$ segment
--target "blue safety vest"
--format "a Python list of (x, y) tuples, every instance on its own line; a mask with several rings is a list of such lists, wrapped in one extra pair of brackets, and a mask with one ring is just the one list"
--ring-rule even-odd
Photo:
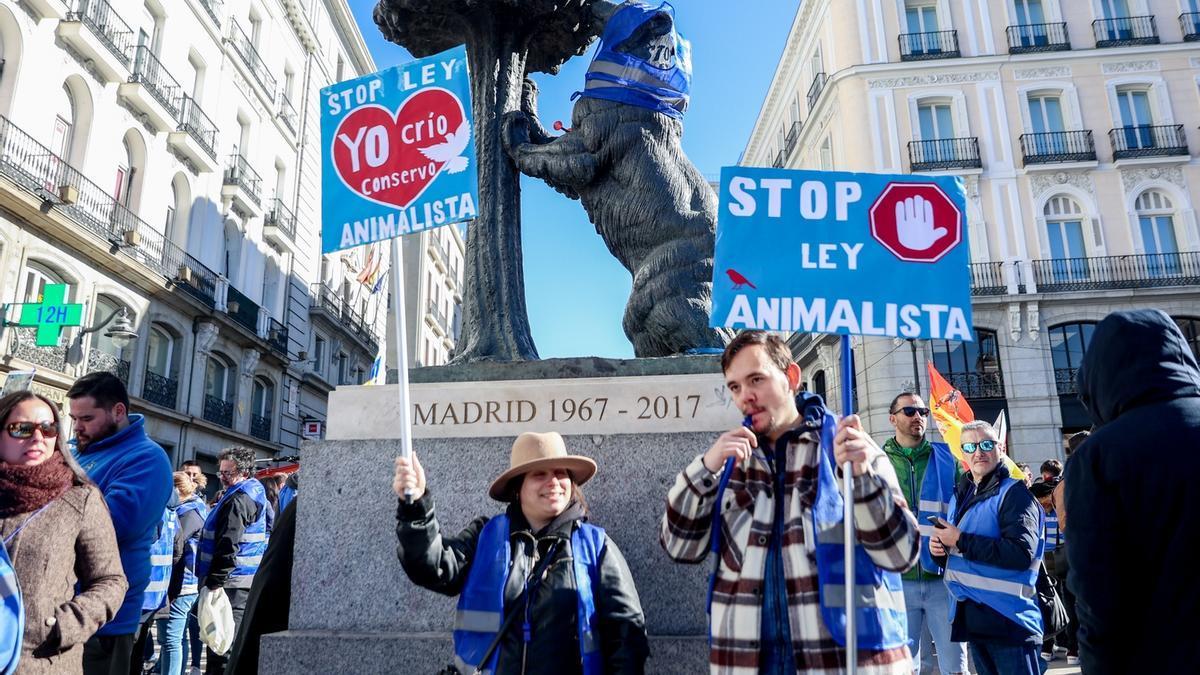
[(6, 546), (0, 542), (0, 674), (9, 675), (15, 671), (21, 655), (25, 617), (25, 612), (18, 580)]
[[(655, 7), (634, 0), (622, 4), (606, 22), (600, 44), (585, 76), (585, 90), (575, 95), (632, 104), (681, 119), (689, 104), (691, 73), (690, 45), (675, 28), (673, 7), (666, 1)], [(671, 19), (671, 30), (660, 39), (664, 44), (649, 45), (652, 62), (617, 49), (645, 23), (661, 13)]]
[(246, 527), (235, 555), (235, 568), (230, 572), (228, 580), (232, 581), (239, 578), (252, 578), (256, 573), (267, 545), (268, 536), (266, 522), (269, 507), (262, 484), (256, 478), (248, 478), (226, 490), (220, 501), (213, 507), (206, 519), (198, 545), (198, 558), (196, 566), (196, 577), (203, 583), (211, 565), (214, 550), (218, 516), (224, 503), (239, 492), (246, 492), (259, 507), (254, 521)]
[(149, 582), (143, 594), (142, 612), (153, 612), (164, 606), (166, 599), (171, 576), (174, 541), (179, 525), (175, 510), (168, 506), (165, 510), (159, 529), (159, 536), (150, 547), (150, 575)]
[[(198, 543), (200, 538), (200, 531), (196, 531), (185, 543), (182, 556), (183, 572), (180, 596), (196, 594), (199, 589), (198, 579), (195, 573), (197, 558)], [(195, 496), (179, 505), (176, 512), (181, 522), (185, 514), (195, 511), (199, 513), (201, 519), (206, 520), (209, 514), (209, 509), (202, 499)]]
[[(1039, 539), (1038, 549), (1029, 568), (1021, 570), (1005, 569), (984, 563), (968, 560), (956, 550), (949, 551), (945, 580), (949, 590), (956, 600), (971, 600), (983, 604), (1032, 633), (1039, 635), (1043, 633), (1042, 615), (1037, 602), (1036, 581), (1045, 546), (1044, 540)], [(997, 493), (973, 505), (962, 517), (956, 525), (962, 532), (997, 539), (1001, 537), (998, 512), (1004, 497), (1009, 490), (1018, 485), (1024, 486), (1022, 482), (1010, 477), (1004, 477)], [(955, 601), (951, 610), (952, 622), (958, 605)], [(952, 512), (957, 508), (957, 495), (951, 503)]]
[(936, 528), (926, 520), (931, 516), (936, 516), (950, 522), (950, 505), (953, 498), (955, 485), (956, 461), (947, 445), (943, 443), (932, 443), (932, 452), (922, 482), (917, 513), (918, 526), (921, 534), (920, 553), (920, 565), (929, 574), (943, 575), (944, 571), (934, 560), (929, 548), (930, 537)]
[[(492, 643), (504, 620), (504, 591), (510, 568), (511, 554), (509, 541), (510, 525), (507, 515), (501, 514), (489, 520), (480, 533), (466, 583), (459, 597), (454, 626), (455, 664), (461, 673), (474, 672), (487, 649)], [(577, 622), (582, 663), (584, 675), (600, 675), (603, 671), (603, 660), (599, 647), (593, 588), (599, 582), (599, 557), (605, 544), (604, 529), (580, 522), (571, 535), (574, 576), (577, 595)], [(495, 673), (498, 657), (498, 648), (484, 667), (480, 668), (484, 673)]]
[(1050, 553), (1054, 551), (1063, 540), (1059, 527), (1056, 513), (1052, 512), (1045, 515), (1045, 527), (1044, 531), (1045, 547), (1045, 553)]

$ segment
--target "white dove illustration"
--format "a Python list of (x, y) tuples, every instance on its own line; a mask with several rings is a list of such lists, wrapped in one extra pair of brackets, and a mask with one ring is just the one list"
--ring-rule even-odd
[(445, 171), (450, 174), (456, 174), (466, 169), (468, 165), (468, 158), (462, 155), (469, 143), (471, 131), (468, 121), (464, 120), (455, 131), (446, 135), (445, 142), (422, 148), (418, 148), (418, 151), (431, 161), (445, 163)]

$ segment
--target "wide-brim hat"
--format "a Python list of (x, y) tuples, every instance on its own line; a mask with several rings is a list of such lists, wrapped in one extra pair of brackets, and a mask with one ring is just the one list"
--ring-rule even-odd
[(553, 468), (563, 468), (569, 471), (576, 485), (583, 485), (597, 472), (597, 464), (588, 457), (568, 455), (563, 437), (557, 432), (540, 433), (524, 432), (516, 439), (512, 447), (510, 457), (510, 468), (494, 480), (489, 489), (489, 496), (499, 501), (506, 501), (508, 484), (513, 479), (532, 471)]

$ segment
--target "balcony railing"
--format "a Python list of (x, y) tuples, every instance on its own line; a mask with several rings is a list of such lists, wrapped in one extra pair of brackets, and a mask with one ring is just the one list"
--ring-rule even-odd
[(1200, 40), (1200, 12), (1185, 12), (1179, 16), (1179, 20), (1184, 41), (1193, 41)]
[(134, 45), (134, 34), (131, 28), (120, 18), (112, 7), (104, 0), (76, 0), (73, 11), (67, 13), (67, 21), (79, 21), (96, 35), (105, 46), (120, 61), (127, 66), (131, 63), (131, 52)]
[(221, 23), (220, 16), (222, 3), (218, 0), (196, 0), (209, 16), (216, 26), (220, 27)]
[(1033, 133), (1023, 134), (1019, 137), (1025, 165), (1071, 162), (1093, 161), (1097, 160), (1092, 130), (1078, 130), (1072, 131)]
[(271, 418), (262, 416), (256, 414), (252, 414), (250, 424), (250, 435), (261, 440), (270, 442), (271, 432)]
[(1015, 54), (1056, 51), (1065, 51), (1071, 49), (1066, 22), (1052, 23), (1026, 24), (1008, 26), (1006, 30), (1009, 50), (1009, 54)]
[(905, 33), (898, 36), (901, 60), (908, 61), (949, 58), (956, 58), (961, 56), (956, 30), (916, 33)]
[(138, 45), (135, 49), (134, 66), (129, 81), (142, 84), (154, 99), (168, 111), (176, 120), (181, 120), (182, 88), (177, 81), (173, 78), (147, 45)]
[(950, 372), (944, 374), (953, 387), (959, 391), (968, 401), (983, 398), (1005, 398), (1005, 392), (1001, 371), (991, 372)]
[(145, 378), (143, 387), (142, 398), (157, 405), (170, 409), (174, 409), (176, 405), (179, 381), (174, 378), (166, 377), (148, 369), (145, 373)]
[(270, 97), (274, 96), (276, 82), (250, 40), (237, 23), (233, 22), (231, 26), (230, 39), (234, 49), (252, 75), (267, 92)]
[(111, 195), (5, 118), (0, 115), (0, 173), (28, 192), (52, 206), (61, 215), (119, 248), (131, 258), (211, 307), (215, 298), (216, 274), (114, 199)]
[(436, 323), (441, 329), (444, 334), (449, 334), (449, 324), (445, 316), (441, 311), (439, 306), (431, 300), (428, 304), (428, 312), (434, 319)]
[(265, 224), (276, 226), (286, 234), (290, 239), (294, 240), (296, 232), (296, 217), (284, 204), (278, 197), (271, 201), (271, 207), (265, 217)]
[(977, 137), (955, 138), (911, 141), (908, 146), (912, 171), (925, 171), (982, 168)]
[(971, 276), (971, 294), (979, 296), (998, 295), (1003, 295), (1007, 293), (1007, 283), (1004, 275), (1003, 262), (982, 262), (969, 264)]
[(1121, 127), (1110, 130), (1109, 134), (1115, 160), (1143, 157), (1182, 155), (1189, 155), (1183, 124), (1178, 125), (1142, 125)]
[(209, 156), (216, 160), (216, 139), (217, 131), (214, 123), (204, 112), (196, 101), (185, 93), (181, 98), (180, 119), (179, 130), (186, 132), (197, 141)]
[(61, 373), (66, 372), (66, 359), (68, 339), (60, 339), (60, 346), (35, 346), (37, 327), (14, 327), (18, 342), (16, 349), (12, 350), (12, 355), (29, 362), (41, 368), (56, 371)]
[(784, 144), (784, 155), (790, 157), (792, 152), (797, 145), (800, 132), (802, 128), (802, 124), (799, 120), (795, 120), (791, 125), (785, 137)]
[(1103, 19), (1098, 19), (1092, 22), (1097, 47), (1102, 48), (1135, 45), (1156, 44), (1160, 42), (1154, 15)]
[(109, 372), (114, 374), (124, 383), (128, 386), (130, 367), (130, 362), (93, 347), (89, 349), (87, 360), (87, 372)]
[(285, 96), (281, 94), (279, 98), (279, 117), (293, 134), (297, 133), (299, 121), (297, 111), (289, 99)]
[(772, 161), (772, 168), (782, 168), (785, 166), (785, 162), (786, 158), (784, 150), (781, 149), (775, 156)]
[(1079, 394), (1076, 379), (1077, 368), (1055, 368), (1055, 382), (1058, 395), (1063, 396), (1071, 396)]
[(1113, 290), (1184, 286), (1200, 284), (1200, 252), (1186, 252), (1099, 257), (1031, 260), (1033, 276), (1039, 292), (1044, 293), (1076, 291)]
[(228, 290), (227, 303), (227, 314), (236, 322), (241, 325), (252, 333), (257, 335), (257, 330), (259, 311), (259, 305), (231, 285)]
[(310, 285), (311, 307), (325, 312), (348, 332), (356, 336), (362, 341), (373, 349), (377, 346), (377, 340), (370, 327), (360, 315), (351, 307), (349, 302), (338, 296), (333, 290), (321, 283), (314, 283)]
[(252, 168), (246, 158), (238, 154), (231, 154), (224, 176), (224, 184), (238, 186), (250, 199), (256, 205), (260, 204), (261, 177)]
[(809, 113), (815, 108), (817, 102), (827, 83), (828, 78), (825, 72), (819, 72), (814, 77), (809, 89), (806, 97)]
[(273, 318), (270, 318), (269, 323), (267, 341), (273, 350), (282, 355), (287, 355), (288, 347), (288, 329), (280, 322)]
[(203, 415), (203, 419), (208, 421), (232, 429), (233, 423), (234, 402), (227, 401), (206, 394), (204, 398)]

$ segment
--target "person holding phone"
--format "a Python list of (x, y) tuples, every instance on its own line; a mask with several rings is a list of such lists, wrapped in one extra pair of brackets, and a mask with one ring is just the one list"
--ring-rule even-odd
[(936, 563), (946, 569), (945, 582), (954, 601), (951, 611), (951, 640), (968, 643), (979, 675), (1038, 675), (1041, 671), (1039, 652), (1043, 634), (1042, 614), (1037, 602), (1036, 583), (1045, 545), (1042, 533), (1045, 518), (1041, 508), (1022, 481), (1012, 478), (1002, 460), (1005, 446), (989, 423), (977, 420), (964, 425), (961, 432), (962, 450), (967, 459), (971, 474), (962, 476), (950, 504), (950, 520), (938, 518), (930, 539), (930, 550)]

